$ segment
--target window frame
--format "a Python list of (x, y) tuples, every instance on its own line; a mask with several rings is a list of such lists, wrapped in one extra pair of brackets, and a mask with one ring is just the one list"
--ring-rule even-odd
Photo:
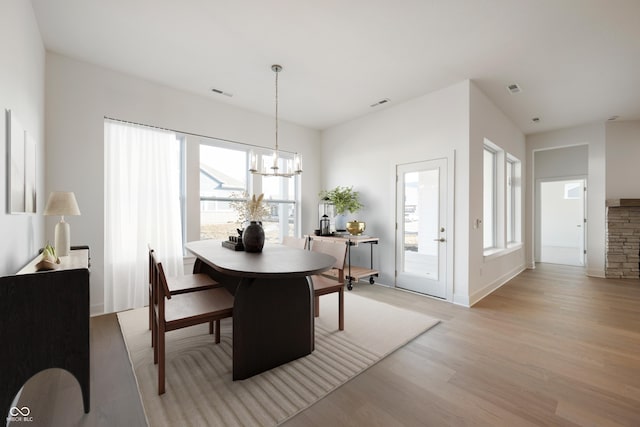
[[(245, 158), (244, 166), (245, 176), (245, 190), (248, 195), (263, 193), (263, 179), (293, 180), (292, 198), (277, 198), (269, 199), (268, 203), (277, 207), (279, 221), (278, 238), (281, 242), (283, 236), (288, 235), (289, 229), (282, 226), (289, 223), (290, 216), (280, 215), (292, 207), (293, 211), (293, 228), (292, 232), (294, 236), (299, 236), (301, 231), (301, 178), (297, 175), (290, 178), (282, 177), (267, 177), (249, 172), (249, 165), (251, 152), (265, 155), (270, 153), (270, 149), (209, 137), (199, 136), (191, 141), (195, 147), (191, 151), (187, 161), (187, 167), (198, 171), (197, 184), (197, 189), (192, 189), (193, 196), (196, 200), (190, 206), (198, 206), (197, 215), (190, 215), (191, 221), (197, 221), (197, 225), (190, 227), (194, 236), (197, 228), (197, 237), (201, 239), (202, 218), (202, 202), (226, 202), (239, 200), (235, 198), (218, 196), (202, 197), (200, 189), (200, 146), (205, 145), (244, 152)], [(289, 159), (293, 160), (295, 153), (279, 150), (279, 158), (284, 159)]]
[[(507, 253), (522, 246), (521, 236), (522, 232), (522, 163), (517, 157), (507, 152), (497, 145), (485, 138), (483, 148), (483, 253), (486, 259)], [(492, 197), (490, 201), (490, 215), (486, 214), (487, 203), (487, 196), (484, 194), (487, 190), (486, 181), (487, 175), (492, 177)], [(491, 153), (493, 157), (491, 174), (486, 174), (486, 153)], [(492, 231), (490, 246), (486, 238), (487, 222), (488, 220)]]
[[(497, 156), (498, 152), (493, 144), (489, 144), (489, 141), (485, 140), (483, 151), (483, 241), (483, 251), (494, 250), (497, 246), (497, 231), (498, 227), (497, 214), (497, 181)], [(486, 169), (487, 164), (487, 154), (491, 155), (491, 170), (488, 175)], [(490, 201), (487, 207), (487, 196), (486, 192), (490, 189), (491, 191)], [(489, 176), (491, 180), (489, 187), (486, 181)], [(490, 225), (490, 236), (487, 236), (487, 229)], [(491, 209), (489, 212), (487, 208)]]
[(508, 153), (506, 157), (507, 174), (505, 183), (507, 195), (506, 213), (507, 217), (506, 226), (507, 227), (506, 240), (507, 248), (521, 243), (522, 216), (521, 209), (521, 200), (522, 195), (521, 190), (521, 182), (522, 164), (518, 158)]

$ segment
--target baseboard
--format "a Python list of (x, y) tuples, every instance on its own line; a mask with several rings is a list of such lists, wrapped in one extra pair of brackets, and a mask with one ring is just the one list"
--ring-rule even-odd
[(90, 317), (91, 317), (104, 314), (104, 304), (102, 303), (98, 303), (100, 304), (94, 304), (90, 306)]
[(470, 305), (468, 306), (473, 306), (484, 298), (489, 295), (522, 272), (527, 268), (523, 265), (522, 265), (506, 273), (486, 286), (480, 290), (472, 294), (469, 299)]
[(601, 270), (586, 269), (586, 276), (590, 277), (601, 278), (606, 278), (606, 276), (605, 271)]
[(469, 296), (465, 295), (454, 294), (452, 303), (456, 305), (458, 305), (463, 306), (468, 308), (470, 307), (469, 300)]

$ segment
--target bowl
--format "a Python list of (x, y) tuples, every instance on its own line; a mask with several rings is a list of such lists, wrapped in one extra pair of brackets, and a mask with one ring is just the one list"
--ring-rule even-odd
[(347, 222), (346, 227), (347, 231), (352, 235), (361, 235), (365, 230), (366, 226), (365, 222), (354, 220), (355, 221), (351, 221)]

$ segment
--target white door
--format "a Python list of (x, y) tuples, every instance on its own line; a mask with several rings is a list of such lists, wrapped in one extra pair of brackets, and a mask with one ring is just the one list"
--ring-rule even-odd
[(540, 183), (540, 262), (580, 266), (584, 266), (585, 236), (585, 195), (586, 183), (584, 179), (572, 179), (568, 180), (544, 181)]
[(433, 160), (397, 166), (397, 183), (396, 196), (397, 203), (396, 286), (402, 288), (446, 299), (446, 263), (447, 227), (446, 223), (447, 213), (447, 159)]

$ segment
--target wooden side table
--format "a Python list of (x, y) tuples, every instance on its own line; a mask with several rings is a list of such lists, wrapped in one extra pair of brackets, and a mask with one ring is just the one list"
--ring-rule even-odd
[[(347, 289), (352, 290), (354, 281), (356, 282), (363, 278), (369, 277), (369, 284), (374, 284), (375, 280), (374, 277), (378, 277), (379, 271), (373, 268), (373, 244), (377, 245), (380, 239), (376, 237), (366, 236), (340, 235), (322, 236), (311, 235), (307, 236), (309, 240), (322, 240), (336, 242), (343, 242), (348, 245), (347, 254)], [(353, 266), (351, 263), (351, 247), (356, 247), (362, 244), (370, 244), (370, 264), (369, 268), (358, 266)], [(325, 274), (329, 274), (332, 272), (328, 272)]]

